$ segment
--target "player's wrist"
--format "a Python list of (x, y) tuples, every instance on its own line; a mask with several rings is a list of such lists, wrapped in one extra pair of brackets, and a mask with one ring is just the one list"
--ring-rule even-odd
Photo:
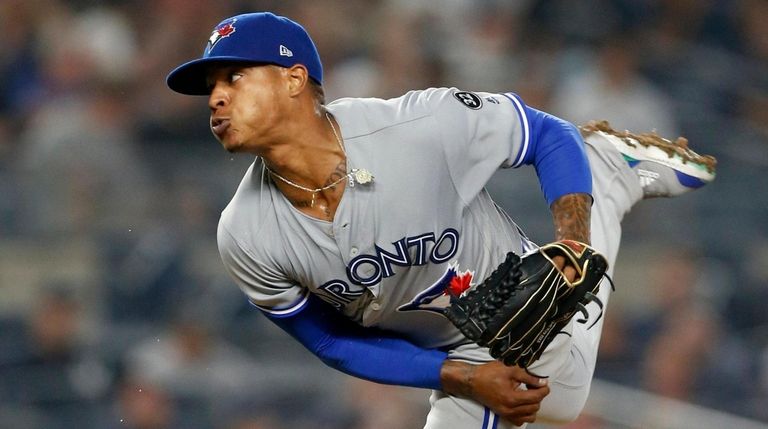
[(468, 398), (472, 397), (474, 376), (477, 366), (466, 363), (446, 359), (441, 367), (440, 378), (443, 391), (450, 395)]
[(550, 207), (552, 214), (554, 223), (556, 240), (573, 240), (590, 245), (590, 227), (591, 207), (593, 201), (591, 195), (583, 193), (573, 193), (562, 196), (552, 203)]

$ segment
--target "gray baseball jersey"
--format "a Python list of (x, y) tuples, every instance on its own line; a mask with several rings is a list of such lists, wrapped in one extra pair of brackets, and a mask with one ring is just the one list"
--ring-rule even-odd
[(340, 125), (350, 168), (368, 169), (375, 177), (371, 184), (348, 183), (332, 222), (311, 218), (293, 207), (274, 185), (259, 158), (249, 168), (230, 204), (223, 212), (218, 229), (218, 244), (225, 266), (252, 303), (267, 313), (288, 314), (299, 310), (312, 292), (360, 324), (394, 331), (422, 347), (430, 348), (458, 344), (464, 338), (439, 311), (447, 305), (449, 291), (460, 292), (482, 280), (502, 261), (507, 251), (524, 252), (533, 247), (515, 224), (491, 199), (483, 187), (498, 168), (521, 166), (529, 146), (527, 123), (520, 101), (512, 94), (474, 93), (444, 88), (410, 92), (397, 99), (340, 99), (327, 106)]

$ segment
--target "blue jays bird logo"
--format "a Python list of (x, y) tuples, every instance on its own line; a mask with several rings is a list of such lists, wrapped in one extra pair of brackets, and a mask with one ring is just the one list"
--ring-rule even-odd
[(441, 278), (437, 280), (434, 284), (420, 293), (410, 302), (399, 307), (397, 311), (430, 311), (442, 314), (444, 309), (450, 305), (450, 296), (459, 296), (471, 287), (474, 272), (467, 270), (459, 273), (458, 263), (455, 262), (450, 264)]
[(234, 18), (223, 22), (214, 29), (209, 39), (207, 50), (210, 51), (222, 38), (228, 37), (236, 31), (236, 29), (234, 25), (237, 20), (238, 19)]

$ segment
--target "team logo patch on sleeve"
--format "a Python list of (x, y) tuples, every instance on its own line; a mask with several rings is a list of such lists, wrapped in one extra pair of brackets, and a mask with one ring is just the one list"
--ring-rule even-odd
[(482, 106), (482, 99), (477, 95), (471, 92), (464, 91), (453, 92), (453, 96), (465, 106), (473, 110), (479, 110)]

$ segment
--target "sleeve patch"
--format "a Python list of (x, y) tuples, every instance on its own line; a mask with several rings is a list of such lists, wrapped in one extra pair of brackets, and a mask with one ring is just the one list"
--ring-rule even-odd
[(466, 91), (453, 92), (453, 96), (466, 107), (473, 110), (479, 110), (482, 106), (482, 100), (479, 96), (474, 93)]

